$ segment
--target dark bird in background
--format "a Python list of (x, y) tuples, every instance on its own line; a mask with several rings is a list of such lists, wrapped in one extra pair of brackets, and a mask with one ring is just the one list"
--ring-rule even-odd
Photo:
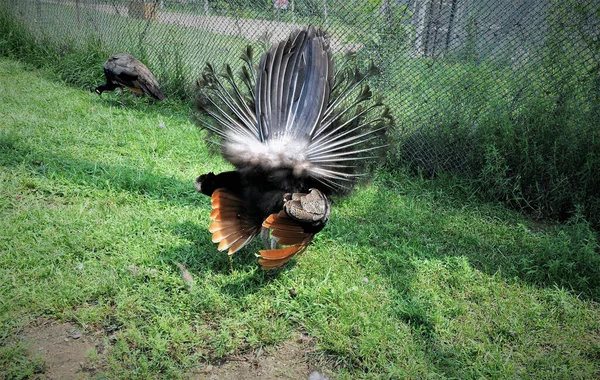
[(165, 97), (161, 91), (158, 82), (150, 70), (145, 65), (130, 54), (123, 53), (111, 56), (104, 64), (104, 71), (106, 79), (106, 83), (96, 87), (94, 91), (99, 95), (106, 91), (113, 91), (117, 88), (121, 88), (121, 95), (123, 92), (123, 87), (130, 89), (134, 93), (139, 95), (144, 94), (161, 101), (165, 101)]
[(227, 65), (223, 74), (216, 73), (211, 65), (207, 64), (200, 82), (197, 122), (219, 137), (223, 155), (237, 169), (215, 175), (211, 172), (198, 177), (195, 184), (197, 190), (211, 197), (212, 205), (210, 232), (219, 250), (227, 250), (230, 256), (262, 232), (269, 234), (275, 244), (260, 251), (259, 262), (264, 269), (278, 268), (294, 256), (304, 252), (314, 237), (328, 222), (331, 211), (330, 196), (347, 194), (353, 186), (368, 170), (366, 164), (385, 146), (386, 130), (393, 124), (387, 108), (374, 99), (362, 73), (348, 68), (334, 72), (334, 65), (328, 39), (323, 31), (313, 26), (293, 32), (288, 39), (275, 45), (262, 56), (255, 71), (252, 50), (249, 46), (242, 56), (243, 63), (239, 78), (235, 77), (231, 68)]

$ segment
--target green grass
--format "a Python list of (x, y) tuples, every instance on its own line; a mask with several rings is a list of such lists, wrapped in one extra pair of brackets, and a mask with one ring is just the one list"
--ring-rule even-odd
[[(397, 122), (388, 167), (407, 168), (427, 177), (448, 173), (470, 178), (482, 199), (503, 202), (534, 217), (549, 218), (564, 222), (578, 215), (586, 219), (596, 231), (600, 230), (600, 128), (600, 98), (598, 91), (600, 80), (600, 39), (587, 29), (596, 22), (598, 12), (596, 2), (554, 0), (527, 16), (545, 20), (523, 29), (518, 23), (498, 34), (489, 28), (476, 32), (478, 23), (488, 18), (473, 8), (470, 16), (457, 16), (456, 30), (462, 30), (467, 36), (455, 39), (450, 48), (432, 56), (415, 56), (415, 27), (411, 20), (413, 8), (398, 5), (389, 9), (391, 13), (381, 12), (381, 0), (374, 0), (329, 6), (328, 21), (323, 20), (323, 2), (314, 0), (295, 4), (296, 21), (323, 25), (331, 36), (359, 47), (353, 63), (363, 67), (374, 62), (383, 74), (370, 81), (374, 94), (383, 96)], [(218, 35), (198, 28), (163, 24), (113, 15), (82, 6), (79, 19), (73, 2), (64, 5), (42, 2), (20, 2), (0, 0), (0, 55), (18, 58), (40, 67), (50, 67), (66, 81), (79, 87), (94, 87), (103, 80), (100, 68), (107, 56), (118, 51), (130, 52), (146, 63), (156, 75), (167, 97), (189, 100), (195, 96), (195, 86), (205, 62), (210, 60), (216, 69), (226, 63), (237, 67), (241, 50), (250, 42), (259, 55), (264, 43), (233, 36)], [(231, 20), (243, 18), (275, 19), (271, 1), (232, 1), (211, 1), (211, 14), (229, 15)], [(195, 2), (168, 2), (164, 11), (203, 12), (203, 4)], [(234, 21), (229, 32), (243, 34)], [(291, 12), (283, 12), (281, 20), (290, 20)], [(105, 1), (106, 7), (117, 3)]]
[[(202, 172), (224, 170), (229, 166), (206, 146), (206, 134), (190, 123), (188, 106), (174, 102), (154, 103), (142, 98), (137, 108), (129, 96), (121, 107), (118, 94), (107, 93), (101, 99), (87, 91), (65, 87), (50, 72), (29, 70), (15, 61), (1, 59), (0, 64), (0, 347), (0, 377), (28, 377), (43, 370), (43, 363), (28, 359), (25, 346), (13, 343), (20, 328), (38, 316), (75, 322), (88, 330), (116, 331), (116, 341), (107, 348), (103, 375), (109, 378), (179, 378), (191, 373), (201, 363), (279, 343), (301, 331), (314, 337), (320, 358), (329, 362), (338, 378), (594, 378), (600, 376), (600, 299), (598, 242), (586, 223), (578, 218), (565, 226), (533, 223), (499, 205), (478, 203), (467, 189), (448, 181), (426, 181), (401, 174), (381, 174), (346, 199), (336, 199), (331, 221), (307, 253), (276, 274), (259, 270), (254, 256), (258, 243), (236, 254), (232, 262), (211, 243), (208, 231), (210, 200), (194, 192), (193, 179)], [(184, 264), (195, 278), (190, 289), (180, 278), (176, 262)]]

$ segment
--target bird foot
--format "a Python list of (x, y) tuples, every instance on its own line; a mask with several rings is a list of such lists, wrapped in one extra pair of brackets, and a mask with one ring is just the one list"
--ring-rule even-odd
[(260, 237), (262, 241), (265, 248), (266, 249), (275, 249), (279, 247), (278, 242), (276, 238), (270, 235), (270, 229), (262, 227), (260, 234)]

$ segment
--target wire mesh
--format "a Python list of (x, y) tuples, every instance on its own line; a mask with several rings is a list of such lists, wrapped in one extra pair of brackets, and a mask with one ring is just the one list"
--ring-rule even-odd
[[(564, 85), (583, 99), (596, 99), (584, 107), (598, 105), (600, 74), (600, 4), (592, 0), (238, 0), (3, 0), (3, 4), (35, 34), (55, 43), (83, 44), (90, 39), (97, 39), (114, 52), (129, 52), (146, 63), (165, 87), (191, 89), (207, 60), (218, 67), (226, 62), (235, 65), (244, 45), (251, 44), (260, 50), (285, 37), (294, 29), (309, 24), (322, 26), (328, 31), (334, 51), (339, 54), (353, 52), (356, 65), (364, 67), (373, 61), (382, 73), (372, 84), (374, 91), (383, 95), (396, 119), (399, 133), (395, 158), (431, 176), (438, 172), (470, 173), (475, 169), (473, 155), (482, 154), (475, 148), (483, 127), (494, 114), (506, 112), (517, 116), (524, 99), (534, 97), (557, 97)], [(599, 109), (592, 112), (600, 122)]]

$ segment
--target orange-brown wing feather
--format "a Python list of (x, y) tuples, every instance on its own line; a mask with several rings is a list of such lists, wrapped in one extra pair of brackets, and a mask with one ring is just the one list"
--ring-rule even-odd
[(238, 211), (236, 210), (230, 211), (226, 211), (218, 208), (213, 210), (212, 211), (210, 215), (211, 220), (215, 221), (232, 220), (237, 218), (238, 216)]
[(229, 249), (228, 254), (231, 255), (248, 243), (259, 233), (261, 226), (254, 225), (249, 221), (243, 217), (243, 203), (239, 198), (223, 189), (217, 189), (212, 193), (211, 200), (213, 209), (210, 215), (212, 221), (208, 229), (212, 234), (212, 241), (219, 244), (217, 249), (221, 251)]
[(304, 252), (314, 237), (314, 234), (306, 233), (300, 225), (295, 221), (287, 216), (283, 210), (276, 214), (271, 214), (263, 223), (263, 227), (271, 230), (271, 235), (277, 239), (278, 244), (287, 246), (289, 247), (265, 250), (260, 250), (259, 263), (263, 269), (272, 269), (280, 267), (293, 257)]

